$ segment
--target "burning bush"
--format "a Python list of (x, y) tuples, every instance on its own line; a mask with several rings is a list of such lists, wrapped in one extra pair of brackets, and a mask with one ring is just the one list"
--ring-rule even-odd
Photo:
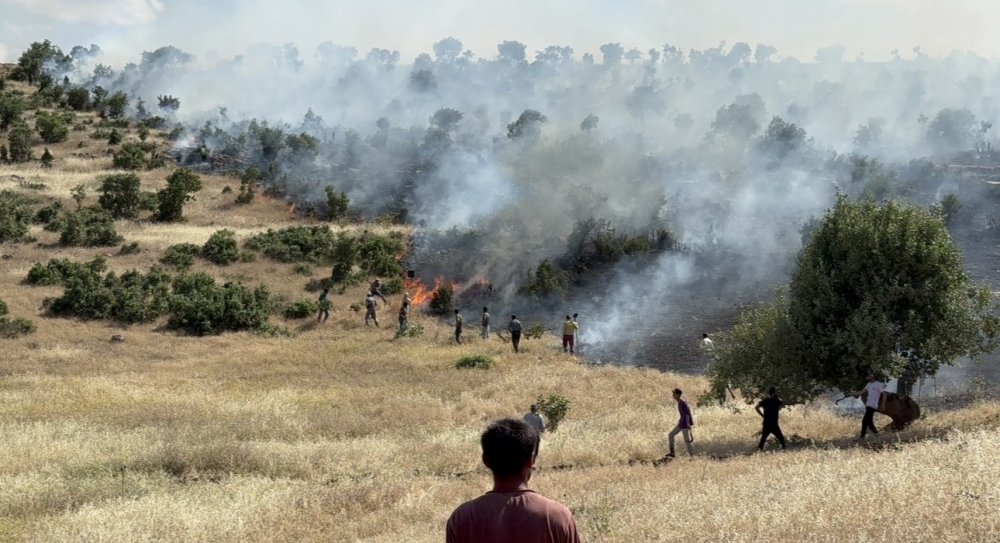
[(455, 293), (455, 287), (451, 284), (446, 282), (442, 282), (437, 285), (430, 298), (429, 307), (431, 313), (440, 316), (450, 315), (454, 309), (453, 300)]

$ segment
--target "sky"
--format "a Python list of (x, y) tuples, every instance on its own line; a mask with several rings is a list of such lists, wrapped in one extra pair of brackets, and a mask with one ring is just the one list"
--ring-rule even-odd
[(578, 53), (598, 53), (599, 45), (612, 41), (644, 50), (670, 43), (684, 49), (713, 47), (721, 41), (763, 43), (777, 47), (780, 55), (812, 61), (816, 49), (837, 43), (846, 46), (846, 58), (885, 59), (896, 48), (906, 58), (918, 44), (925, 53), (938, 57), (954, 50), (972, 51), (984, 56), (1000, 56), (1000, 36), (989, 24), (1000, 19), (1000, 2), (989, 0), (681, 0), (433, 0), (351, 0), (0, 0), (0, 61), (12, 62), (31, 42), (48, 38), (67, 51), (74, 45), (98, 44), (106, 53), (105, 61), (115, 66), (138, 58), (140, 52), (172, 44), (205, 60), (232, 57), (254, 42), (295, 43), (308, 63), (316, 45), (325, 41), (356, 46), (362, 54), (373, 47), (399, 50), (405, 63), (445, 36), (457, 37), (479, 57), (495, 57), (497, 43), (509, 39), (527, 43), (529, 54), (550, 45), (570, 45)]

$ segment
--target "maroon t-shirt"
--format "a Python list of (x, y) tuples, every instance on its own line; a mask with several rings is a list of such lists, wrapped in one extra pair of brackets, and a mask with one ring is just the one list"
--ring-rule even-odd
[(571, 513), (564, 505), (528, 490), (502, 493), (491, 492), (463, 504), (454, 511), (447, 523), (446, 543), (579, 543), (580, 539)]

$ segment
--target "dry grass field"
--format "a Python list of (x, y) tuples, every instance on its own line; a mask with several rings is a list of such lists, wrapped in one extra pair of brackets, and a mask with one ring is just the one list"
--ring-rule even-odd
[[(538, 396), (557, 393), (571, 400), (570, 413), (557, 432), (545, 436), (534, 488), (569, 505), (587, 542), (694, 541), (997, 541), (1000, 534), (1000, 405), (981, 399), (960, 407), (925, 409), (925, 417), (906, 431), (884, 434), (860, 447), (854, 440), (860, 420), (835, 413), (829, 403), (794, 407), (784, 415), (783, 426), (792, 443), (788, 451), (753, 455), (760, 418), (745, 404), (695, 409), (696, 456), (655, 466), (665, 452), (665, 436), (678, 417), (668, 391), (679, 386), (693, 399), (706, 387), (700, 378), (645, 369), (589, 365), (561, 353), (554, 336), (528, 341), (518, 356), (500, 339), (453, 344), (447, 324), (418, 315), (413, 320), (427, 328), (422, 337), (395, 340), (391, 311), (380, 329), (369, 327), (347, 306), (361, 299), (361, 286), (335, 298), (329, 322), (273, 320), (292, 331), (291, 337), (272, 338), (240, 333), (197, 339), (162, 330), (162, 322), (133, 327), (43, 317), (41, 302), (61, 289), (22, 284), (30, 265), (60, 256), (84, 261), (106, 253), (111, 270), (148, 269), (173, 242), (203, 243), (217, 228), (232, 228), (240, 239), (263, 229), (299, 223), (283, 202), (261, 198), (238, 208), (221, 188), (239, 185), (235, 179), (208, 175), (197, 201), (184, 208), (188, 221), (175, 226), (120, 220), (117, 230), (144, 252), (120, 257), (116, 250), (57, 247), (57, 235), (33, 227), (34, 243), (0, 246), (0, 294), (14, 315), (33, 319), (37, 333), (0, 344), (0, 542), (241, 542), (312, 541), (441, 542), (445, 520), (456, 505), (489, 489), (489, 475), (479, 462), (478, 435), (490, 420), (521, 415)], [(98, 174), (111, 165), (104, 146), (90, 141), (82, 154), (72, 141), (51, 147), (57, 158), (54, 169), (0, 166), (0, 189), (20, 190), (16, 178), (45, 184), (43, 189), (22, 191), (74, 207), (69, 190), (80, 182), (95, 187)], [(292, 274), (291, 266), (260, 259), (223, 268), (201, 262), (194, 268), (252, 284), (262, 282), (287, 299), (315, 297), (303, 289), (308, 277)], [(481, 353), (493, 356), (497, 364), (490, 370), (456, 370), (460, 356)], [(143, 172), (144, 189), (157, 188), (170, 169)], [(125, 343), (108, 342), (113, 334), (124, 334)]]

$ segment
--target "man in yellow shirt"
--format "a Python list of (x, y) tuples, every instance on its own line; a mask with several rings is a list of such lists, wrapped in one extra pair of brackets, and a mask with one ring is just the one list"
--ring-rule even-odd
[(574, 353), (575, 335), (578, 329), (578, 324), (568, 315), (566, 315), (563, 330), (563, 336), (562, 343), (564, 352), (569, 352), (572, 356)]

